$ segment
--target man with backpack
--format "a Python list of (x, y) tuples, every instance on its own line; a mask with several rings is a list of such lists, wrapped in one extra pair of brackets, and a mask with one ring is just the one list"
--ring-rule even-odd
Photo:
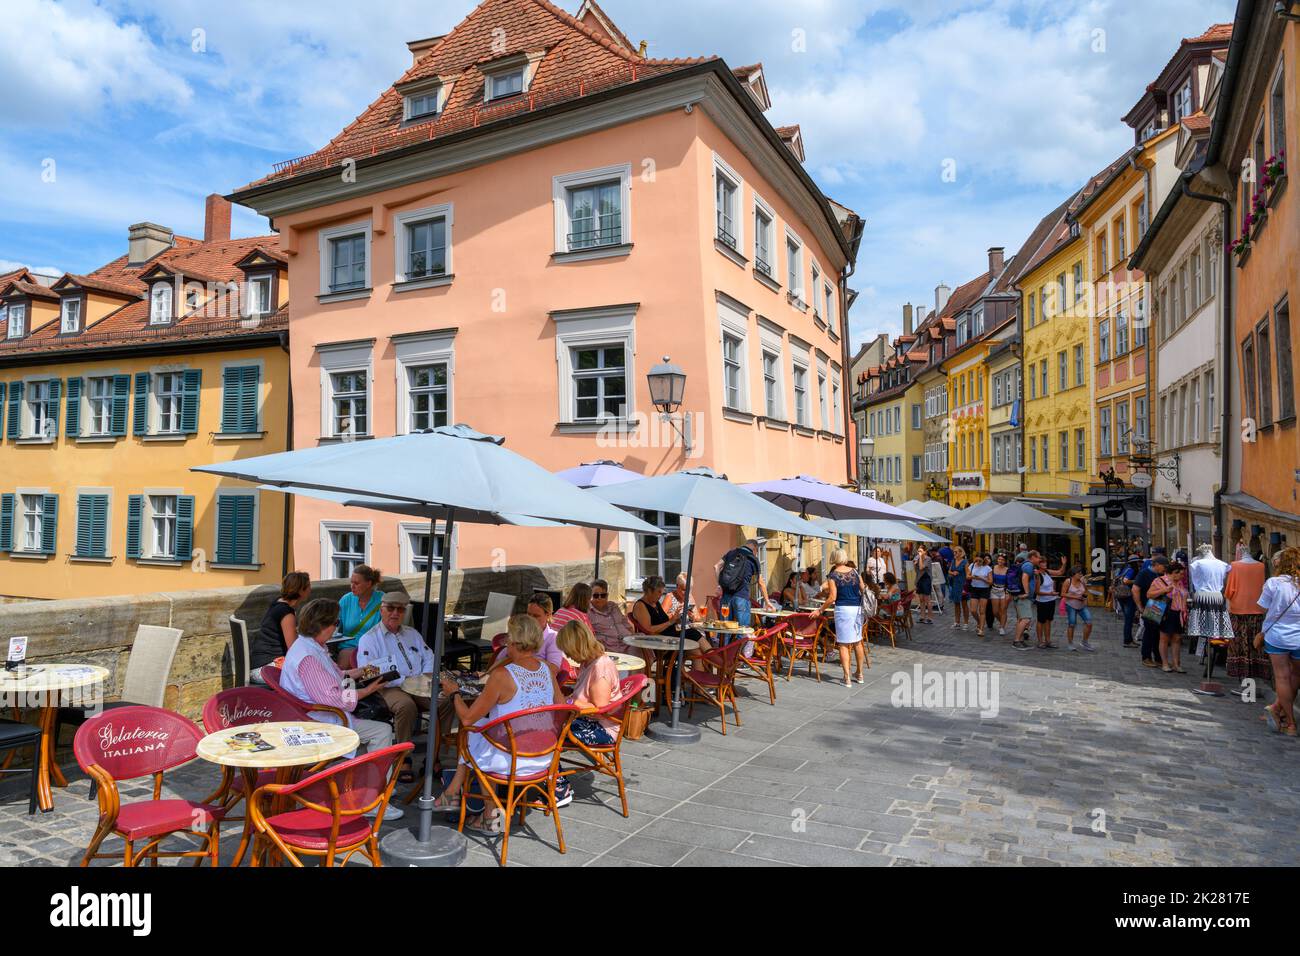
[(747, 628), (751, 626), (752, 590), (756, 580), (760, 588), (759, 604), (766, 608), (769, 603), (761, 578), (761, 567), (757, 556), (759, 544), (756, 539), (749, 539), (743, 546), (732, 549), (725, 554), (715, 568), (719, 585), (722, 592), (720, 607), (729, 608), (730, 619)]
[(1009, 607), (1014, 613), (1016, 624), (1012, 646), (1018, 650), (1026, 650), (1030, 647), (1026, 634), (1031, 622), (1037, 623), (1037, 612), (1035, 607), (1038, 585), (1038, 563), (1041, 557), (1037, 551), (1029, 551), (1025, 556), (1025, 560), (1014, 565), (1007, 577), (1007, 593), (1010, 600)]

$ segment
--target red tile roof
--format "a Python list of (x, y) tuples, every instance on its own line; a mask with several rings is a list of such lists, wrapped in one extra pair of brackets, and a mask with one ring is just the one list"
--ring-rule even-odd
[(1233, 23), (1220, 23), (1211, 26), (1199, 36), (1183, 39), (1182, 43), (1188, 44), (1192, 43), (1215, 42), (1226, 43), (1231, 40)]
[(83, 289), (103, 292), (132, 299), (141, 298), (144, 294), (142, 289), (123, 283), (116, 282), (96, 276), (87, 276), (72, 274), (66, 274), (54, 284), (60, 286), (60, 291), (68, 285), (74, 285)]
[[(31, 331), (26, 337), (11, 341), (0, 339), (0, 364), (6, 356), (147, 344), (162, 341), (203, 341), (287, 329), (288, 313), (287, 306), (273, 315), (254, 320), (243, 318), (229, 295), (219, 294), (215, 304), (206, 304), (166, 326), (149, 325), (148, 286), (138, 278), (160, 264), (179, 277), (224, 283), (241, 281), (244, 273), (234, 265), (255, 249), (271, 247), (279, 240), (277, 236), (262, 236), (205, 243), (179, 236), (177, 245), (145, 263), (130, 266), (125, 255), (84, 276), (69, 275), (65, 278), (83, 287), (109, 289), (135, 298), (76, 335), (61, 335), (57, 319)], [(222, 315), (222, 311), (237, 313)]]
[[(326, 146), (311, 155), (277, 165), (274, 172), (251, 186), (329, 167), (345, 159), (373, 155), (508, 118), (715, 59), (711, 57), (687, 59), (653, 59), (640, 56), (544, 0), (484, 0)], [(484, 65), (521, 54), (541, 55), (528, 91), (493, 103), (484, 103)], [(397, 87), (417, 81), (439, 79), (452, 86), (442, 113), (427, 121), (404, 124), (403, 97)], [(507, 37), (504, 49), (499, 39)]]
[(6, 283), (0, 294), (6, 294), (11, 291), (16, 291), (25, 295), (48, 300), (58, 300), (59, 296), (47, 286), (33, 280), (25, 279), (13, 279)]

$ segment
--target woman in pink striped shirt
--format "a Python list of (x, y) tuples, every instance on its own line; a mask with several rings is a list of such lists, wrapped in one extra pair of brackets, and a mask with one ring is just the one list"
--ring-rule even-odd
[[(297, 616), (299, 639), (294, 641), (286, 654), (281, 674), (281, 686), (288, 692), (301, 700), (338, 708), (347, 713), (350, 727), (357, 732), (366, 751), (380, 749), (392, 745), (393, 727), (385, 722), (356, 718), (351, 715), (359, 700), (379, 691), (383, 685), (378, 680), (359, 690), (350, 682), (360, 674), (361, 668), (340, 671), (326, 648), (326, 642), (335, 634), (339, 619), (339, 603), (333, 600), (321, 598), (308, 602)], [(313, 720), (337, 724), (336, 715), (326, 712), (311, 712)]]
[(591, 607), (592, 588), (588, 584), (580, 582), (572, 586), (564, 601), (563, 607), (556, 611), (551, 620), (551, 626), (557, 633), (567, 623), (574, 620), (579, 620), (590, 628), (591, 624), (588, 613)]

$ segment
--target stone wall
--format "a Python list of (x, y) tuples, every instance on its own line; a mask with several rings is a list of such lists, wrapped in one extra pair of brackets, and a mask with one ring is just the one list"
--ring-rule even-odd
[[(13, 636), (28, 636), (28, 661), (90, 663), (105, 667), (113, 674), (105, 691), (106, 700), (116, 699), (137, 628), (143, 624), (177, 627), (184, 632), (170, 674), (166, 705), (196, 719), (208, 697), (233, 684), (227, 649), (230, 634), (228, 618), (233, 615), (247, 621), (250, 632), (257, 628), (268, 606), (278, 594), (278, 586), (259, 586), (10, 604), (0, 606), (0, 648)], [(535, 566), (506, 566), (499, 569), (452, 570), (448, 582), (449, 612), (483, 613), (489, 591), (513, 594), (520, 598), (516, 610), (522, 613), (527, 596), (536, 588), (565, 591), (573, 583), (590, 580), (592, 563), (588, 560)], [(602, 571), (614, 594), (621, 594), (625, 583), (623, 555), (614, 552), (602, 558)], [(404, 589), (416, 602), (424, 598), (424, 575), (385, 578), (382, 590)], [(312, 597), (340, 598), (347, 591), (346, 580), (313, 582)], [(441, 576), (432, 575), (432, 600), (437, 600)], [(465, 628), (466, 636), (475, 637), (474, 629)]]

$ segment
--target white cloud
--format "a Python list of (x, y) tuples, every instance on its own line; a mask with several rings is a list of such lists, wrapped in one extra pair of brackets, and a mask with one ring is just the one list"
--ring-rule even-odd
[(153, 44), (137, 24), (116, 22), (105, 10), (80, 0), (61, 5), (48, 0), (8, 0), (5, 5), (5, 52), (0, 58), (0, 88), (5, 90), (3, 114), (9, 122), (39, 122), (60, 125), (71, 119), (92, 117), (110, 106), (169, 103), (182, 108), (190, 101), (191, 91), (185, 81), (158, 62)]

